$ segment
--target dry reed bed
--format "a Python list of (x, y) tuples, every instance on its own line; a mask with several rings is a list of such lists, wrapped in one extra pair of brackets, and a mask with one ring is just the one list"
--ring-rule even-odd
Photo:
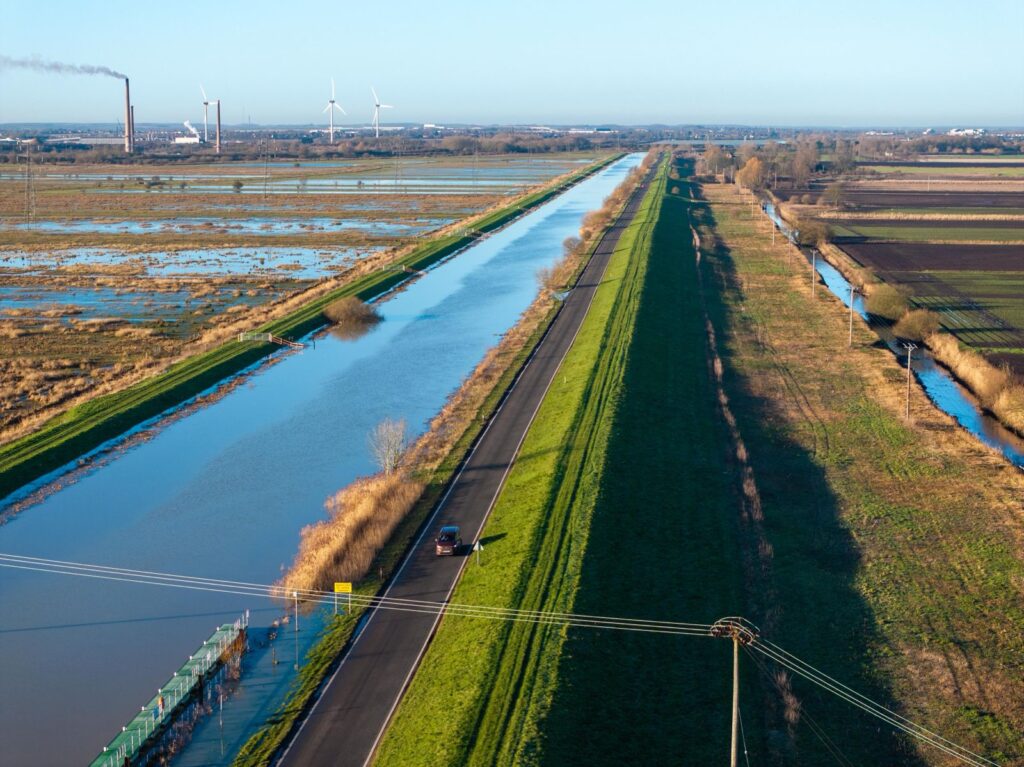
[(641, 169), (631, 173), (606, 199), (601, 209), (585, 216), (578, 238), (569, 238), (564, 242), (563, 255), (551, 268), (539, 270), (540, 293), (496, 346), (490, 349), (431, 422), (427, 430), (405, 451), (398, 471), (359, 478), (326, 501), (327, 518), (304, 528), (295, 561), (278, 584), (283, 592), (327, 589), (336, 581), (357, 582), (363, 578), (392, 533), (413, 508), (430, 478), (478, 417), (489, 395), (541, 326), (552, 319), (556, 306), (555, 289), (567, 285), (583, 267), (586, 257), (644, 177), (644, 172), (655, 159), (650, 154)]

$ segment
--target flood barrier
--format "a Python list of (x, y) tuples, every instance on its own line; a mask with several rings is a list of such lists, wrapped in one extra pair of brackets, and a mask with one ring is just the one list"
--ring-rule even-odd
[(101, 753), (90, 763), (90, 767), (121, 767), (146, 764), (154, 760), (161, 762), (164, 744), (175, 723), (197, 703), (203, 704), (207, 689), (229, 659), (240, 654), (244, 648), (248, 621), (248, 610), (245, 615), (233, 623), (220, 626), (190, 657), (141, 709), (103, 749)]

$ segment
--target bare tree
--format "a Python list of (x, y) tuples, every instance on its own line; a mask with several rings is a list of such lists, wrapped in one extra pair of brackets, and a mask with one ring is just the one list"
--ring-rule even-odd
[(407, 445), (406, 432), (406, 423), (404, 419), (394, 420), (386, 418), (375, 426), (369, 435), (368, 441), (371, 454), (381, 470), (386, 475), (392, 474), (398, 467)]

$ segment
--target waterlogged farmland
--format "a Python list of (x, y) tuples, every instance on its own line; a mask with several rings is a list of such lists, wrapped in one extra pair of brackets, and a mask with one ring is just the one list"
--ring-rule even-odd
[(469, 217), (508, 202), (508, 198), (580, 168), (595, 157), (578, 154), (531, 157), (358, 159), (344, 162), (285, 162), (200, 164), (184, 166), (26, 166), (0, 174), (0, 393), (0, 440), (17, 437), (45, 418), (87, 397), (164, 369), (177, 358), (206, 349), (285, 311), (287, 302), (357, 277), (362, 271)]
[[(559, 258), (563, 241), (642, 158), (638, 154), (622, 160), (431, 271), (379, 306), (385, 320), (361, 339), (347, 342), (330, 334), (243, 379), (219, 400), (149, 433), (127, 450), (117, 451), (71, 482), (24, 508), (0, 529), (0, 551), (265, 583), (275, 580), (296, 552), (300, 527), (323, 517), (322, 504), (329, 494), (371, 469), (365, 436), (380, 419), (404, 417), (418, 433), (489, 347), (509, 328), (537, 292), (536, 271)], [(284, 609), (227, 595), (162, 590), (16, 571), (0, 583), (2, 652), (24, 659), (5, 676), (0, 725), (6, 756), (15, 762), (80, 763), (90, 758), (215, 625), (254, 607), (253, 622), (265, 628)], [(198, 764), (224, 760), (279, 701), (290, 679), (296, 644), (293, 633), (284, 629), (272, 647), (258, 648), (248, 661), (260, 668), (225, 706), (225, 736), (199, 741), (210, 753), (184, 757)], [(59, 740), (51, 737), (51, 715), (58, 708), (75, 711)], [(303, 618), (298, 645), (300, 653), (313, 637), (314, 624)]]

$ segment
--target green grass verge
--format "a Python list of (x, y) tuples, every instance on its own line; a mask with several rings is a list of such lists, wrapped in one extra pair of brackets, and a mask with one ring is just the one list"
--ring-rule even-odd
[(993, 167), (983, 162), (975, 164), (970, 164), (965, 162), (963, 166), (953, 167), (938, 167), (930, 166), (926, 163), (910, 165), (874, 165), (860, 166), (863, 170), (889, 176), (926, 176), (935, 179), (946, 177), (995, 178), (1017, 178), (1024, 177), (1024, 166), (1006, 167)]
[[(208, 352), (196, 355), (173, 365), (167, 371), (118, 392), (100, 396), (72, 408), (48, 421), (37, 431), (0, 447), (0, 499), (23, 485), (51, 472), (141, 423), (197, 395), (226, 378), (261, 360), (277, 348), (269, 344), (242, 344), (230, 341)], [(617, 154), (593, 164), (560, 183), (527, 195), (475, 222), (471, 228), (428, 241), (396, 263), (417, 270), (424, 269), (557, 195), (569, 186), (594, 173), (617, 159)], [(322, 309), (330, 302), (344, 296), (355, 296), (365, 300), (381, 294), (408, 279), (408, 274), (391, 268), (369, 274), (257, 329), (285, 338), (301, 337), (323, 325)]]
[(914, 225), (902, 226), (898, 224), (882, 225), (864, 224), (846, 221), (840, 224), (830, 224), (834, 236), (851, 237), (864, 237), (875, 240), (903, 242), (969, 242), (973, 241), (996, 242), (1017, 242), (1024, 241), (1024, 221), (1019, 228), (997, 227), (986, 227), (982, 225), (970, 225), (966, 221), (964, 226), (937, 226), (933, 227)]
[[(571, 582), (571, 560), (577, 562), (586, 528), (576, 513), (593, 505), (592, 471), (601, 464), (608, 424), (605, 416), (621, 380), (623, 354), (628, 345), (653, 222), (667, 170), (663, 167), (632, 226), (623, 234), (580, 333), (543, 402), (484, 531), (485, 557), (482, 567), (470, 564), (452, 598), (464, 602), (538, 609), (567, 604), (568, 592), (550, 585)], [(381, 745), (377, 762), (381, 764), (493, 764), (519, 740), (518, 732), (531, 725), (531, 703), (544, 697), (539, 684), (537, 698), (520, 686), (526, 675), (539, 682), (539, 656), (526, 650), (542, 645), (546, 630), (521, 624), (445, 619), (442, 624)], [(491, 695), (493, 690), (508, 691), (509, 695)]]

